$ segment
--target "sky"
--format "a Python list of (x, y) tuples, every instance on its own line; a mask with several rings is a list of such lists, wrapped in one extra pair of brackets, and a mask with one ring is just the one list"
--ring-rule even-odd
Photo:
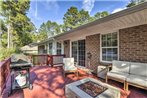
[(130, 0), (31, 0), (30, 7), (30, 8), (27, 15), (29, 17), (36, 27), (38, 29), (43, 22), (48, 22), (46, 21), (50, 20), (54, 22), (57, 22), (59, 24), (63, 24), (63, 19), (64, 15), (71, 6), (74, 6), (78, 8), (78, 10), (84, 9), (84, 10), (88, 11), (91, 16), (98, 12), (107, 11), (112, 14), (122, 10), (126, 8), (125, 6), (126, 6), (129, 1)]

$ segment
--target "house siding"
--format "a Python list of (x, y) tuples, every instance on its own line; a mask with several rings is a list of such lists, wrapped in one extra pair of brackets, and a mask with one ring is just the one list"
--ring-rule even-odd
[(65, 42), (64, 40), (64, 53), (66, 57), (70, 57), (70, 40), (66, 40)]
[(119, 30), (119, 60), (127, 61), (138, 62), (142, 62), (147, 63), (147, 23), (146, 25), (142, 25), (134, 27), (123, 29)]
[[(93, 55), (92, 56), (90, 60), (86, 57), (86, 66), (89, 67), (95, 71), (93, 72), (96, 72), (98, 64), (99, 64), (100, 60), (100, 34), (95, 34), (97, 35), (91, 35), (86, 37), (86, 56), (88, 52), (89, 52)], [(88, 66), (88, 62), (90, 61), (90, 66)]]

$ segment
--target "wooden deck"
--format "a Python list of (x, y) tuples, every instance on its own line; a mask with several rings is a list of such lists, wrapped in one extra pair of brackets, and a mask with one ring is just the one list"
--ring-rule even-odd
[[(77, 81), (78, 79), (74, 74), (70, 74), (65, 77), (67, 78), (64, 78), (63, 73), (63, 71), (61, 67), (54, 67), (42, 66), (38, 66), (31, 69), (31, 81), (33, 84), (33, 88), (34, 89), (30, 90), (28, 88), (21, 90), (16, 91), (8, 98), (65, 98), (65, 93), (64, 91), (65, 85), (74, 81)], [(126, 92), (122, 90), (123, 86), (123, 84), (113, 81), (111, 81), (110, 79), (109, 84), (117, 87), (121, 89), (121, 98), (147, 98), (147, 91), (145, 90), (133, 87), (130, 87), (130, 91)], [(82, 72), (79, 73), (84, 74), (86, 75), (83, 75), (78, 78), (81, 79), (87, 77), (86, 74)], [(92, 77), (97, 79), (98, 78), (94, 76), (90, 76)], [(99, 80), (103, 81), (102, 79)]]

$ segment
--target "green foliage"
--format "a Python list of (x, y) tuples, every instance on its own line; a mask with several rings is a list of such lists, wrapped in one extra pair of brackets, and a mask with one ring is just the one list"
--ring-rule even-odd
[(102, 18), (108, 16), (110, 14), (106, 11), (102, 11), (104, 12), (98, 12), (91, 18), (93, 18), (92, 21), (94, 21), (94, 20)]
[(1, 41), (2, 47), (7, 47), (7, 33), (3, 33), (1, 36)]
[(47, 21), (46, 23), (42, 23), (39, 29), (38, 34), (38, 40), (43, 40), (49, 38), (47, 37), (51, 37), (61, 33), (61, 26), (59, 25), (55, 22)]
[(7, 32), (7, 29), (5, 24), (3, 20), (1, 18), (0, 21), (0, 32), (5, 33), (3, 32)]
[(78, 23), (77, 23), (79, 26), (89, 22), (90, 16), (88, 12), (89, 11), (86, 11), (82, 9), (83, 10), (80, 10), (78, 15), (79, 15), (78, 19)]
[(130, 1), (127, 5), (126, 7), (131, 7), (137, 5), (146, 1), (147, 0), (130, 0)]
[(4, 60), (4, 59), (8, 58), (14, 53), (21, 53), (20, 49), (18, 48), (0, 48), (0, 61)]
[(31, 33), (30, 36), (33, 42), (37, 42), (39, 39), (37, 33), (35, 32), (36, 33)]
[[(5, 0), (1, 1), (1, 10), (0, 15), (4, 17), (5, 26), (6, 25), (10, 27), (8, 27), (10, 30), (10, 36), (11, 40), (10, 38), (12, 44), (11, 45), (11, 46), (15, 46), (20, 47), (24, 45), (29, 44), (31, 42), (32, 42), (31, 38), (30, 38), (28, 33), (32, 32), (35, 28), (33, 24), (31, 23), (29, 18), (26, 15), (26, 14), (29, 9), (30, 5), (30, 1), (28, 0)], [(2, 31), (4, 31), (4, 28), (2, 28)], [(2, 33), (7, 33), (6, 29), (5, 32)], [(7, 42), (2, 42), (5, 43)]]
[(69, 30), (76, 27), (78, 16), (78, 9), (75, 7), (70, 7), (72, 8), (68, 9), (69, 10), (65, 13), (63, 18), (64, 22), (64, 23), (66, 30)]
[(38, 40), (40, 41), (44, 40), (48, 38), (47, 35), (48, 37), (47, 32), (39, 32), (39, 34), (37, 36)]
[(55, 35), (60, 33), (60, 29), (59, 25), (55, 22), (47, 21), (46, 25), (48, 33), (47, 31), (47, 33), (49, 37), (51, 37)]
[(0, 48), (1, 46), (6, 47), (7, 45), (6, 41), (7, 43), (7, 33), (6, 35), (7, 30), (6, 26), (3, 20), (1, 18), (0, 20)]
[(88, 11), (83, 10), (83, 9), (79, 11), (78, 10), (76, 7), (70, 7), (66, 13), (65, 13), (63, 18), (64, 22), (63, 27), (63, 31), (67, 31), (77, 27), (84, 24), (88, 23), (97, 19), (102, 18), (110, 14), (106, 11), (101, 12), (97, 12), (93, 17), (89, 15)]
[(79, 11), (78, 10), (76, 7), (70, 7), (66, 13), (65, 13), (63, 18), (64, 22), (65, 31), (72, 30), (70, 29), (76, 28), (76, 27), (89, 22), (90, 15), (89, 15), (88, 11), (83, 10), (83, 9)]

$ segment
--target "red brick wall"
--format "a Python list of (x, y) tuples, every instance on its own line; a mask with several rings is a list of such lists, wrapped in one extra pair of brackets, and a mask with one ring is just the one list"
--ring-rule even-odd
[(147, 62), (147, 24), (145, 25), (144, 25), (128, 28), (119, 30), (119, 56), (120, 60), (128, 61), (139, 62)]
[(96, 34), (96, 35), (87, 36), (86, 39), (86, 56), (88, 52), (89, 52), (93, 55), (92, 56), (90, 60), (88, 60), (87, 56), (86, 59), (86, 66), (88, 62), (89, 61), (90, 61), (90, 68), (94, 70), (94, 72), (96, 72), (98, 64), (99, 64), (100, 58), (100, 34)]
[[(147, 25), (142, 25), (140, 26), (139, 26), (128, 28), (123, 29), (119, 30), (119, 60), (126, 61), (138, 62), (142, 62), (147, 63)], [(86, 56), (89, 51), (92, 55), (92, 56), (91, 60), (88, 60), (87, 56), (86, 58), (86, 66), (88, 63), (87, 61), (90, 61), (90, 68), (95, 70), (94, 71), (96, 72), (97, 66), (99, 65), (100, 61), (100, 34), (96, 34), (96, 35), (87, 36), (86, 39)]]

